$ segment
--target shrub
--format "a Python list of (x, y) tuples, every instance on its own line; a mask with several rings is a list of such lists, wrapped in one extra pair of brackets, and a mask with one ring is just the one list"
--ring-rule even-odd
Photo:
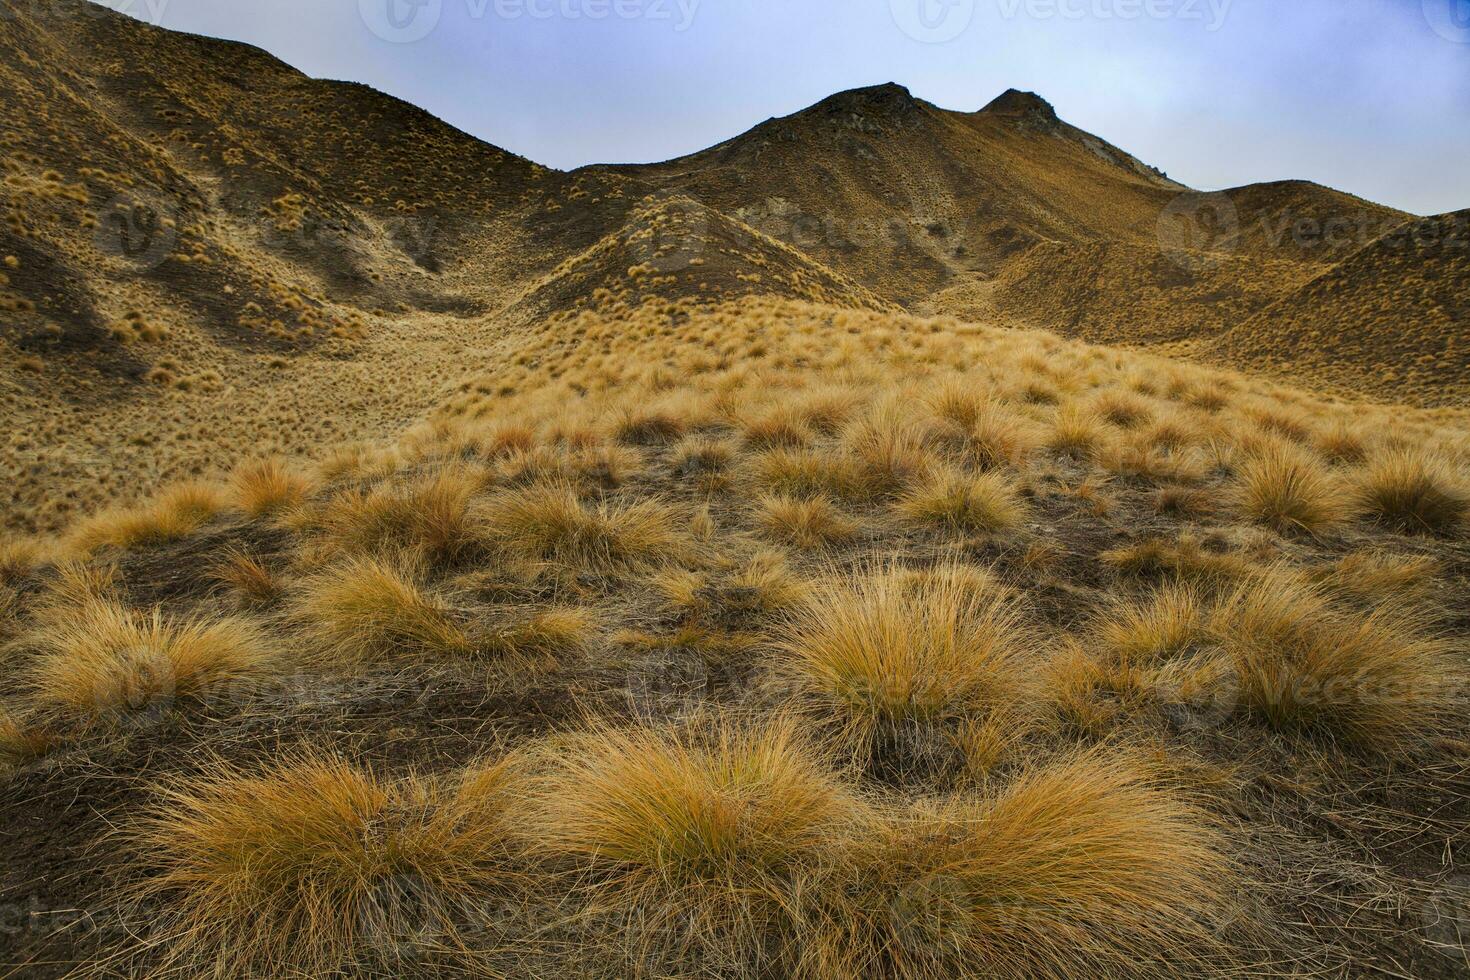
[(139, 861), (153, 872), (137, 886), (139, 896), (159, 918), (163, 970), (199, 976), (327, 976), (400, 957), (396, 946), (413, 941), (447, 947), (461, 945), (456, 932), (472, 903), (513, 893), (519, 882), (508, 818), (518, 799), (513, 772), (505, 761), (478, 764), (453, 777), (432, 780), (411, 776), (393, 780), (333, 756), (304, 756), (273, 762), (258, 771), (245, 771), (221, 762), (207, 764), (200, 776), (159, 787), (152, 807), (126, 834)]

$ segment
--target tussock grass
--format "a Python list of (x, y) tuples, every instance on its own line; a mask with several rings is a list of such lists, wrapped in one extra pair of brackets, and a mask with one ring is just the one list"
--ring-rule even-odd
[(934, 461), (924, 427), (900, 407), (896, 401), (890, 400), (877, 405), (849, 425), (843, 436), (844, 445), (852, 454), (861, 487), (869, 496), (886, 496), (899, 494), (925, 475)]
[(755, 458), (753, 466), (758, 483), (776, 494), (804, 497), (827, 495), (839, 498), (853, 497), (862, 494), (863, 478), (857, 466), (851, 458), (830, 450), (790, 449), (774, 449)]
[(435, 568), (452, 566), (482, 552), (485, 543), (480, 524), (471, 513), (471, 501), (483, 484), (483, 476), (469, 467), (453, 466), (436, 471), (404, 486), (388, 482), (370, 490), (351, 489), (323, 503), (314, 518), (318, 539), (332, 552), (361, 556), (401, 554)]
[(39, 729), (27, 723), (25, 719), (0, 706), (0, 777), (4, 777), (8, 772), (44, 754), (52, 743), (51, 739)]
[(258, 518), (274, 514), (302, 503), (311, 489), (311, 484), (304, 476), (294, 471), (282, 460), (268, 459), (248, 463), (236, 469), (231, 480), (236, 505), (249, 516)]
[(811, 596), (794, 612), (777, 645), (770, 669), (799, 705), (845, 730), (859, 744), (870, 744), (874, 737), (907, 727), (933, 727), (980, 716), (1013, 706), (1020, 690), (1019, 662), (1031, 643), (1016, 601), (1000, 589), (980, 587), (970, 568), (951, 564), (917, 577), (898, 568), (872, 570), (851, 581), (832, 579), (814, 585)]
[(397, 966), (399, 944), (428, 942), (449, 947), (461, 945), (457, 933), (471, 904), (511, 894), (520, 886), (509, 818), (518, 804), (517, 779), (509, 763), (500, 760), (476, 765), (451, 778), (387, 777), (332, 755), (288, 757), (251, 772), (218, 761), (205, 766), (200, 776), (159, 786), (152, 809), (125, 833), (139, 861), (153, 871), (136, 888), (158, 918), (154, 935), (163, 937), (161, 972), (191, 976), (324, 976), (355, 968)]
[(1356, 507), (1368, 520), (1398, 532), (1412, 534), (1445, 535), (1453, 533), (1470, 521), (1470, 490), (1461, 476), (1444, 457), (1410, 449), (1385, 451), (1370, 461), (1356, 488)]
[(1147, 665), (1183, 655), (1209, 637), (1209, 606), (1197, 588), (1172, 582), (1142, 600), (1117, 599), (1099, 616), (1093, 631), (1100, 648), (1113, 658), (1125, 664)]
[(603, 571), (658, 563), (688, 552), (688, 542), (677, 528), (678, 520), (669, 507), (655, 500), (591, 505), (584, 503), (570, 487), (563, 484), (538, 484), (499, 493), (487, 502), (480, 516), (491, 539), (509, 552), (524, 559), (549, 562), (568, 567)]
[(1159, 977), (1204, 972), (1204, 964), (1224, 953), (1215, 928), (1238, 878), (1221, 830), (1202, 809), (1167, 788), (1160, 770), (1135, 756), (1091, 753), (1029, 771), (995, 795), (918, 805), (887, 817), (872, 838), (859, 844), (858, 873), (850, 908), (836, 923), (846, 974), (930, 980), (956, 976), (1054, 980), (1077, 977)]
[(989, 533), (1014, 529), (1026, 520), (1028, 511), (1015, 482), (1001, 473), (991, 472), (974, 475), (946, 468), (934, 472), (927, 482), (905, 495), (896, 505), (898, 512), (907, 520), (916, 524), (941, 527), (964, 533)]
[(1423, 614), (1402, 605), (1385, 606), (1369, 614), (1352, 614), (1333, 607), (1325, 591), (1280, 565), (1242, 582), (1213, 612), (1211, 629), (1218, 643), (1234, 661), (1242, 706), (1274, 727), (1326, 737), (1363, 748), (1391, 753), (1417, 745), (1434, 736), (1462, 706), (1465, 670), (1452, 656), (1449, 645), (1423, 620)]
[(1054, 452), (1080, 460), (1088, 460), (1096, 458), (1108, 441), (1108, 434), (1099, 416), (1088, 407), (1070, 402), (1060, 406), (1056, 412), (1046, 444)]
[(653, 947), (680, 949), (682, 963), (724, 960), (742, 975), (772, 953), (770, 945), (794, 940), (796, 884), (808, 873), (813, 854), (847, 831), (861, 807), (804, 742), (790, 719), (773, 719), (749, 729), (725, 718), (676, 729), (617, 729), (602, 725), (555, 742), (546, 750), (546, 767), (538, 785), (532, 845), (552, 859), (563, 862), (591, 905), (621, 911), (623, 930), (617, 938), (639, 960)]
[(1297, 447), (1274, 438), (1261, 444), (1240, 465), (1236, 493), (1237, 505), (1245, 517), (1284, 534), (1304, 533), (1315, 535), (1335, 529), (1345, 521), (1348, 513), (1346, 491), (1323, 464)]
[(140, 508), (106, 511), (83, 521), (67, 536), (66, 546), (73, 554), (88, 555), (104, 546), (123, 550), (146, 545), (154, 545), (185, 538), (195, 533), (225, 507), (225, 497), (217, 487), (201, 483), (190, 483), (176, 486), (160, 495), (156, 500)]
[(1234, 552), (1222, 552), (1207, 549), (1196, 535), (1186, 533), (1174, 538), (1152, 537), (1137, 543), (1107, 550), (1099, 555), (1100, 562), (1127, 576), (1143, 578), (1177, 578), (1187, 582), (1208, 586), (1229, 582), (1249, 573), (1254, 567), (1249, 560)]
[(235, 593), (244, 605), (263, 608), (273, 604), (282, 596), (283, 586), (274, 573), (258, 559), (238, 550), (228, 553), (213, 570), (214, 579)]
[(144, 614), (104, 598), (93, 596), (65, 606), (51, 606), (26, 641), (37, 653), (25, 673), (24, 683), (32, 702), (43, 711), (85, 720), (167, 705), (173, 698), (203, 696), (220, 692), (235, 684), (268, 678), (285, 666), (286, 657), (268, 633), (252, 621), (239, 617), (169, 620), (156, 610)]
[(416, 570), (377, 559), (352, 557), (304, 582), (292, 605), (304, 637), (317, 651), (331, 661), (367, 667), (382, 662), (406, 663), (426, 655), (437, 656), (468, 653), (473, 648), (469, 635), (455, 621), (447, 604), (418, 585)]
[(475, 649), (482, 655), (491, 657), (504, 664), (518, 664), (533, 668), (557, 665), (564, 656), (578, 654), (590, 648), (597, 634), (593, 618), (588, 611), (574, 608), (552, 608), (506, 624), (476, 631), (474, 638)]
[(842, 543), (852, 538), (857, 531), (857, 524), (827, 496), (804, 498), (773, 494), (759, 498), (757, 522), (764, 533), (772, 539), (805, 550), (814, 550)]

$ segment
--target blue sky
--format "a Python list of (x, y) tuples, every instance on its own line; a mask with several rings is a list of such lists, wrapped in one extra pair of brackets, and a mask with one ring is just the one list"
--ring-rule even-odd
[(1470, 0), (96, 0), (162, 26), (251, 42), (313, 76), (358, 80), (424, 107), (470, 133), (551, 166), (664, 159), (717, 143), (770, 116), (788, 114), (842, 89), (893, 80), (945, 108), (974, 111), (1009, 86), (1036, 91), (1056, 104), (1059, 114), (1194, 186), (1213, 189), (1266, 179), (1307, 178), (1421, 214), (1470, 208)]

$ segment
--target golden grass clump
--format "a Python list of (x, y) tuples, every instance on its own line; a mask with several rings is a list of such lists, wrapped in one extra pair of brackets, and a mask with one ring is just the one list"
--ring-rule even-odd
[(1370, 521), (1395, 531), (1410, 534), (1449, 535), (1465, 525), (1470, 518), (1470, 490), (1449, 462), (1442, 457), (1408, 449), (1395, 449), (1383, 453), (1369, 462), (1356, 488), (1357, 509)]
[(805, 498), (773, 494), (764, 496), (758, 502), (758, 523), (763, 532), (772, 539), (805, 550), (814, 550), (838, 544), (851, 539), (859, 526), (827, 496)]
[(206, 764), (201, 775), (160, 787), (151, 810), (125, 833), (140, 861), (154, 872), (135, 887), (158, 919), (156, 934), (163, 937), (159, 966), (164, 972), (195, 976), (325, 976), (355, 969), (393, 968), (403, 946), (412, 943), (441, 948), (460, 947), (459, 933), (472, 906), (520, 887), (509, 815), (518, 802), (517, 778), (506, 760), (475, 765), (456, 776), (431, 779), (412, 776), (391, 779), (335, 756), (287, 757), (254, 772), (219, 762)]
[(213, 574), (215, 580), (233, 592), (244, 605), (261, 608), (274, 604), (282, 595), (283, 587), (276, 575), (260, 560), (241, 551), (232, 550), (214, 567)]
[(1347, 493), (1323, 464), (1303, 450), (1277, 438), (1264, 442), (1245, 458), (1239, 469), (1236, 495), (1239, 509), (1247, 518), (1284, 534), (1304, 533), (1314, 535), (1335, 529), (1347, 518)]
[(871, 570), (851, 582), (833, 578), (813, 586), (811, 596), (797, 608), (777, 645), (772, 664), (773, 673), (802, 707), (842, 728), (861, 745), (879, 736), (906, 728), (935, 726), (977, 717), (1012, 706), (1017, 700), (1019, 662), (1031, 642), (1015, 599), (999, 588), (979, 587), (972, 569), (951, 563), (919, 576), (899, 568)]
[(316, 533), (329, 550), (362, 556), (385, 556), (402, 552), (409, 560), (420, 560), (433, 567), (453, 565), (477, 553), (485, 545), (481, 529), (469, 505), (482, 484), (481, 476), (468, 467), (448, 466), (403, 486), (389, 482), (368, 491), (353, 489), (324, 502), (314, 517)]
[(924, 427), (911, 417), (892, 399), (879, 404), (849, 425), (843, 436), (844, 445), (851, 452), (860, 486), (868, 496), (898, 495), (927, 473), (935, 456), (928, 445)]
[(1367, 749), (1391, 753), (1431, 740), (1463, 706), (1464, 669), (1453, 657), (1450, 646), (1425, 623), (1423, 614), (1401, 604), (1391, 604), (1365, 615), (1334, 609), (1323, 589), (1279, 565), (1240, 583), (1213, 611), (1211, 629), (1217, 643), (1232, 659), (1238, 680), (1240, 703), (1247, 711), (1279, 729), (1314, 734)]
[(843, 910), (833, 915), (832, 929), (842, 940), (812, 954), (842, 963), (842, 975), (927, 980), (980, 975), (1005, 980), (1064, 980), (1076, 977), (1155, 977), (1203, 974), (1225, 954), (1215, 924), (1224, 919), (1238, 875), (1222, 831), (1204, 810), (1168, 788), (1158, 768), (1134, 756), (1092, 752), (1027, 772), (994, 795), (920, 804), (887, 816), (871, 839), (857, 844), (857, 876)]
[(550, 562), (573, 568), (607, 571), (630, 566), (659, 563), (687, 552), (686, 536), (679, 532), (677, 516), (665, 505), (653, 499), (630, 503), (585, 504), (571, 487), (561, 484), (535, 484), (502, 492), (487, 502), (480, 516), (489, 537), (511, 553), (524, 559)]
[(896, 505), (900, 516), (916, 524), (941, 527), (963, 533), (986, 533), (1010, 530), (1022, 524), (1028, 516), (1028, 509), (1021, 497), (1015, 481), (1000, 473), (990, 472), (974, 475), (947, 468), (932, 473), (927, 482), (908, 492)]
[(45, 610), (28, 642), (39, 654), (26, 671), (26, 686), (35, 705), (46, 711), (86, 720), (157, 707), (179, 697), (209, 696), (239, 683), (268, 678), (285, 664), (285, 655), (264, 628), (244, 618), (168, 620), (157, 610), (143, 614), (98, 595), (75, 602), (58, 603)]
[(1060, 405), (1056, 412), (1046, 443), (1049, 448), (1062, 455), (1082, 460), (1091, 460), (1098, 456), (1108, 441), (1108, 435), (1099, 416), (1089, 408), (1074, 402)]
[(415, 569), (372, 558), (350, 558), (305, 582), (294, 602), (294, 610), (306, 639), (330, 661), (366, 666), (383, 662), (410, 663), (425, 653), (443, 655), (471, 652), (470, 636), (453, 619), (448, 605), (419, 586)]
[(753, 965), (740, 959), (783, 955), (766, 949), (773, 942), (793, 942), (794, 900), (799, 882), (811, 871), (814, 855), (838, 836), (845, 836), (859, 811), (859, 805), (800, 738), (794, 722), (780, 718), (749, 728), (727, 719), (713, 719), (669, 730), (596, 728), (551, 743), (536, 797), (538, 807), (531, 843), (550, 858), (562, 862), (591, 905), (624, 912), (615, 941), (640, 958), (659, 944), (735, 961), (733, 972), (743, 976)]
[(250, 462), (236, 469), (231, 478), (237, 506), (249, 516), (258, 518), (271, 515), (298, 505), (304, 501), (311, 488), (310, 482), (302, 475), (293, 471), (286, 463), (276, 458)]
[(103, 512), (81, 522), (66, 540), (70, 550), (78, 554), (89, 554), (103, 547), (122, 549), (159, 544), (187, 537), (196, 532), (224, 508), (226, 498), (216, 486), (200, 483), (188, 483), (175, 486), (144, 507)]
[(1142, 601), (1124, 599), (1115, 601), (1102, 613), (1094, 627), (1094, 634), (1101, 649), (1112, 658), (1124, 664), (1146, 665), (1183, 655), (1208, 638), (1209, 608), (1197, 587), (1170, 582)]
[(776, 494), (804, 497), (827, 495), (841, 498), (859, 495), (862, 491), (863, 483), (861, 474), (851, 458), (829, 450), (779, 448), (760, 454), (754, 461), (753, 467), (759, 483)]

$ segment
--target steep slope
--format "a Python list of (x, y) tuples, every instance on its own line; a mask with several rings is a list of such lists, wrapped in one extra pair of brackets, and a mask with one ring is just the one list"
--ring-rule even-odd
[(1470, 210), (1405, 222), (1339, 264), (1329, 268), (1285, 298), (1219, 337), (1207, 350), (1208, 356), (1221, 362), (1291, 375), (1335, 388), (1368, 392), (1390, 400), (1407, 399), (1429, 405), (1464, 405), (1470, 395)]

